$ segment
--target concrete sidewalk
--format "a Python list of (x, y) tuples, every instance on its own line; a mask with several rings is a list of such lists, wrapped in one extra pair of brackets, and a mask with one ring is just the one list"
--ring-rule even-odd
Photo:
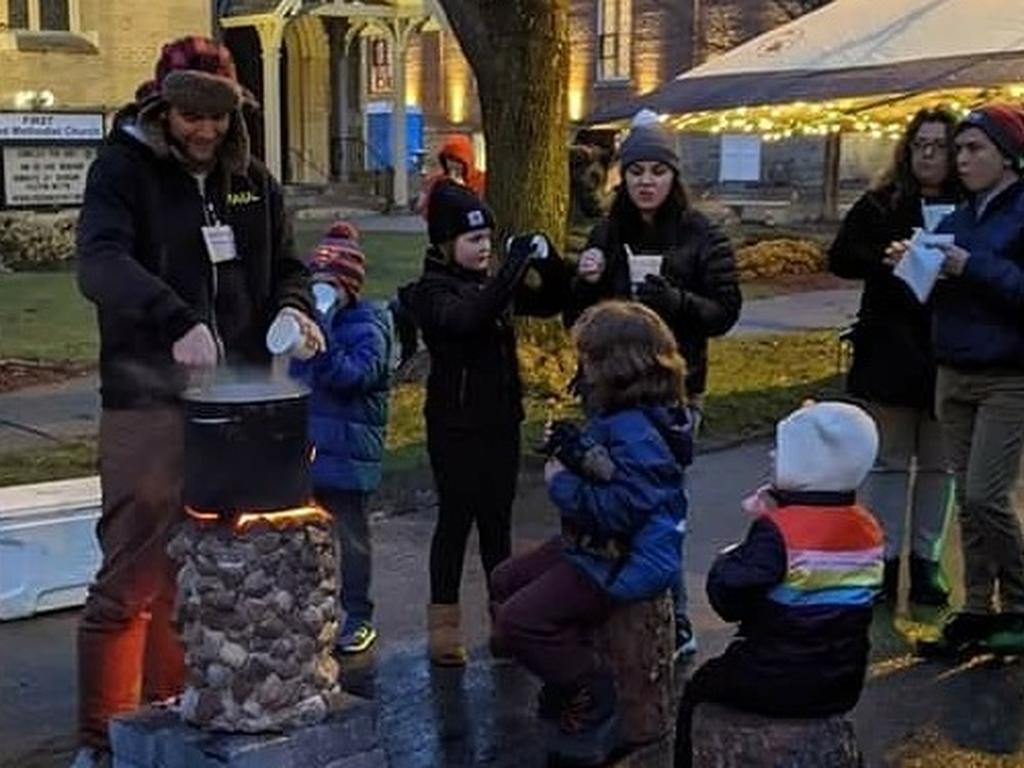
[[(57, 439), (95, 434), (98, 423), (99, 399), (97, 393), (98, 379), (93, 375), (58, 384), (24, 389), (0, 395), (0, 450), (13, 450), (45, 446), (49, 441), (34, 432), (41, 431)], [(801, 330), (839, 328), (849, 324), (856, 310), (859, 294), (858, 290), (834, 290), (800, 293), (750, 301), (744, 305), (740, 320), (732, 334), (792, 332)], [(410, 217), (378, 216), (394, 223)]]
[[(517, 666), (492, 664), (486, 650), (488, 626), (485, 588), (474, 545), (467, 562), (462, 604), (473, 661), (465, 672), (432, 670), (425, 657), (425, 606), (428, 600), (427, 565), (433, 513), (422, 509), (412, 514), (373, 521), (375, 619), (381, 636), (375, 652), (343, 672), (344, 685), (359, 693), (376, 695), (380, 705), (381, 738), (393, 768), (434, 768), (476, 766), (528, 768), (544, 765), (533, 711), (538, 684)], [(891, 616), (879, 613), (874, 631), (874, 650), (868, 684), (854, 717), (869, 768), (880, 766), (1024, 766), (1024, 668), (1019, 664), (979, 663), (956, 669), (914, 660), (891, 627)], [(71, 753), (74, 722), (74, 634), (77, 612), (67, 612), (0, 626), (0, 768), (64, 768)], [(769, 471), (768, 445), (758, 443), (699, 457), (690, 474), (693, 502), (685, 567), (702, 660), (721, 651), (735, 630), (712, 614), (703, 591), (703, 581), (717, 550), (741, 537), (749, 522), (738, 507), (743, 494), (766, 479)], [(513, 519), (518, 549), (540, 541), (556, 530), (556, 516), (546, 497), (538, 471), (525, 471)]]
[(839, 328), (849, 326), (856, 317), (861, 292), (860, 288), (802, 292), (782, 295), (745, 302), (740, 319), (729, 335), (751, 333), (776, 333)]

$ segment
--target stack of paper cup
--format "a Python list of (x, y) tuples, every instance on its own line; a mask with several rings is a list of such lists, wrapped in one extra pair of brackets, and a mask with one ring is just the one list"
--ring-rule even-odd
[(299, 322), (292, 314), (282, 314), (277, 317), (268, 330), (266, 337), (267, 349), (274, 355), (289, 355), (301, 360), (308, 359), (314, 355), (314, 350), (307, 344)]

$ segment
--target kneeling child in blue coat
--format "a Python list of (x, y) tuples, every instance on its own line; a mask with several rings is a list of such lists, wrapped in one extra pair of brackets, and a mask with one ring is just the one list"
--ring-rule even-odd
[(553, 427), (546, 449), (553, 454), (544, 471), (550, 497), (560, 513), (562, 533), (532, 552), (509, 559), (493, 571), (491, 587), (496, 606), (493, 645), (511, 654), (544, 682), (540, 716), (552, 721), (550, 752), (589, 764), (603, 761), (617, 745), (617, 718), (614, 682), (593, 649), (592, 635), (616, 605), (653, 598), (671, 588), (680, 571), (682, 539), (687, 508), (684, 472), (692, 457), (692, 436), (683, 405), (684, 364), (671, 331), (654, 312), (635, 302), (608, 302), (589, 309), (573, 329), (582, 374), (581, 391), (589, 418), (582, 430), (562, 421)]

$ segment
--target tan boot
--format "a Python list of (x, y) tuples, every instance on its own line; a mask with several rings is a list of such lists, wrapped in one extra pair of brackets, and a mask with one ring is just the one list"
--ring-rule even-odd
[(467, 652), (462, 642), (460, 625), (461, 621), (460, 608), (458, 604), (429, 604), (428, 609), (428, 648), (430, 659), (434, 664), (445, 667), (464, 666), (467, 662)]

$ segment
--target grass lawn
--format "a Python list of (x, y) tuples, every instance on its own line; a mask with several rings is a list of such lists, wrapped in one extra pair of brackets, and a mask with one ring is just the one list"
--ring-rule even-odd
[[(95, 363), (97, 355), (96, 325), (92, 305), (78, 293), (73, 269), (59, 271), (0, 273), (0, 360), (7, 358)], [(416, 277), (420, 271), (425, 241), (422, 236), (398, 233), (366, 233), (362, 239), (368, 258), (365, 294), (370, 299), (385, 299), (393, 296), (396, 287)], [(309, 252), (322, 234), (323, 226), (319, 223), (314, 230), (311, 226), (297, 231), (297, 245), (302, 253)]]
[(95, 320), (92, 306), (79, 294), (73, 273), (69, 271), (47, 272), (0, 273), (0, 360), (7, 358), (95, 363), (97, 355), (97, 346)]
[[(78, 292), (73, 272), (69, 271), (0, 273), (0, 360), (11, 358), (56, 362), (94, 363), (97, 355), (96, 330), (93, 308)], [(400, 233), (367, 233), (363, 238), (368, 261), (365, 295), (372, 300), (392, 298), (397, 287), (415, 278), (420, 273), (424, 244), (422, 236)], [(810, 289), (841, 287), (837, 282), (822, 278), (816, 282), (810, 278), (798, 280), (763, 281), (743, 285), (744, 295), (749, 300)], [(298, 240), (310, 249), (320, 236), (322, 227), (318, 225), (315, 231), (310, 227), (298, 234)]]
[[(718, 340), (712, 344), (704, 442), (713, 444), (765, 433), (783, 415), (801, 404), (803, 398), (833, 395), (839, 391), (835, 335), (831, 332), (752, 336)], [(527, 393), (527, 420), (524, 431), (524, 454), (539, 440), (544, 420), (550, 415), (571, 416), (576, 409), (560, 395), (575, 365), (570, 346), (562, 340), (560, 329), (547, 323), (537, 323), (523, 329), (521, 349)], [(95, 444), (89, 439), (62, 446), (0, 454), (0, 486), (89, 475), (95, 468)], [(403, 384), (393, 388), (385, 472), (391, 478), (426, 467), (422, 416), (423, 388), (416, 384)]]
[[(427, 241), (425, 235), (401, 233), (369, 233), (361, 234), (360, 241), (367, 258), (364, 296), (375, 300), (388, 299), (394, 296), (395, 289), (419, 275)], [(298, 222), (295, 228), (296, 252), (302, 255), (309, 254), (319, 241), (327, 228), (324, 222)]]

